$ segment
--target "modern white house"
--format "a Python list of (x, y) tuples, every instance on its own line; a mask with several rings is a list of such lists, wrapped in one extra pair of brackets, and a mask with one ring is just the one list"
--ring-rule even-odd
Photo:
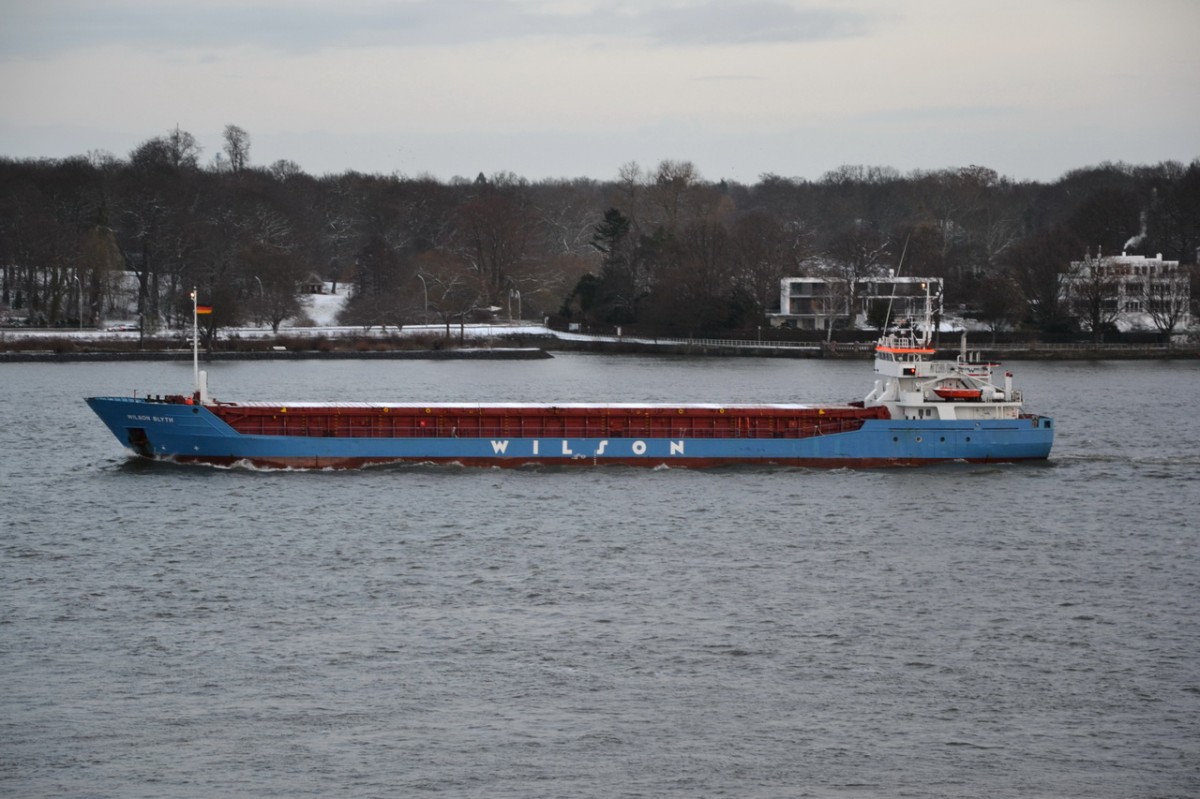
[(1071, 262), (1069, 271), (1060, 277), (1064, 299), (1082, 318), (1087, 325), (1089, 306), (1096, 304), (1103, 319), (1123, 330), (1184, 330), (1190, 325), (1190, 277), (1187, 270), (1180, 267), (1180, 261), (1163, 260), (1161, 252), (1153, 258), (1123, 253), (1119, 256), (1098, 256)]
[(780, 279), (780, 312), (770, 315), (772, 326), (811, 330), (826, 330), (833, 326), (867, 327), (873, 312), (878, 317), (881, 309), (891, 322), (919, 317), (924, 313), (927, 286), (933, 302), (934, 315), (942, 314), (943, 284), (941, 278), (878, 276), (852, 280), (832, 277), (791, 277)]

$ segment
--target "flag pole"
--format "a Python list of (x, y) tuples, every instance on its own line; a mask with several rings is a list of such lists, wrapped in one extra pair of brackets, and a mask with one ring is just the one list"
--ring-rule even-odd
[(192, 337), (193, 349), (194, 395), (198, 395), (200, 391), (198, 360), (198, 312), (197, 291), (195, 286), (191, 293), (191, 297), (193, 304), (193, 333)]

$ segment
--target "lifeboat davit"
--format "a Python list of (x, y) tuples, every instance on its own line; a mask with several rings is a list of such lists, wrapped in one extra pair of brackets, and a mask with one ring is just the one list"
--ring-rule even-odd
[(977, 388), (973, 389), (969, 388), (939, 387), (932, 390), (936, 395), (945, 400), (979, 400), (982, 394), (982, 390)]

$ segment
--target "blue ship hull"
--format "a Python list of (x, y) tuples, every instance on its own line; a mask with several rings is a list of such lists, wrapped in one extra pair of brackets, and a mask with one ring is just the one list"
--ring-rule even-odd
[(94, 397), (86, 401), (123, 445), (141, 457), (222, 465), (245, 464), (282, 468), (347, 468), (391, 462), (456, 463), (469, 466), (608, 465), (707, 467), (735, 464), (753, 464), (823, 467), (868, 467), (928, 464), (949, 461), (1006, 462), (1047, 459), (1053, 442), (1053, 422), (1047, 417), (1025, 416), (1016, 419), (964, 421), (864, 418), (854, 430), (801, 437), (719, 437), (611, 435), (574, 437), (565, 435), (405, 436), (262, 435), (240, 432), (204, 405), (134, 398)]

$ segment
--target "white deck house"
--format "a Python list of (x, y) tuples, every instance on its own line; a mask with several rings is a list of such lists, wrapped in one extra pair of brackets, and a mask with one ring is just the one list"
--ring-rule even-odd
[(1153, 258), (1123, 253), (1119, 256), (1100, 256), (1072, 262), (1069, 272), (1061, 276), (1064, 298), (1071, 307), (1085, 305), (1091, 297), (1098, 296), (1107, 317), (1122, 330), (1139, 329), (1151, 330), (1172, 327), (1176, 330), (1186, 329), (1190, 323), (1190, 277), (1186, 269), (1180, 269), (1180, 262), (1163, 260), (1161, 252)]
[(927, 284), (934, 301), (934, 313), (941, 314), (942, 279), (929, 277), (902, 277), (884, 276), (857, 279), (853, 281), (829, 277), (790, 277), (781, 279), (779, 313), (770, 315), (772, 326), (811, 330), (826, 330), (832, 325), (836, 327), (848, 324), (855, 327), (866, 327), (873, 307), (890, 307), (889, 317), (892, 322), (919, 317), (923, 314)]

